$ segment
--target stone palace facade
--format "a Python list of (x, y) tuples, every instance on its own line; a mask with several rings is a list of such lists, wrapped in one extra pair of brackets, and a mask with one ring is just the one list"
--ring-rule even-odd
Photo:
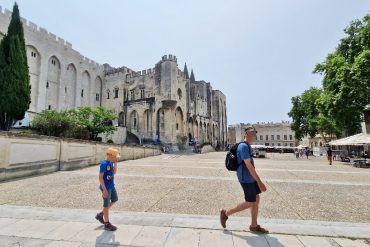
[[(152, 68), (140, 71), (135, 71), (127, 67), (114, 68), (107, 64), (101, 65), (85, 57), (72, 48), (72, 44), (29, 21), (22, 19), (25, 36), (31, 87), (31, 102), (28, 112), (30, 116), (46, 109), (55, 110), (66, 110), (82, 106), (101, 106), (113, 110), (118, 116), (117, 126), (127, 129), (128, 136), (133, 136), (140, 140), (148, 140), (157, 139), (166, 144), (174, 144), (194, 138), (197, 143), (210, 143), (225, 146), (227, 141), (227, 123), (226, 96), (220, 90), (213, 90), (209, 82), (195, 80), (192, 70), (190, 77), (185, 63), (184, 71), (179, 69), (176, 56), (166, 55)], [(0, 40), (4, 36), (10, 21), (11, 11), (0, 8)]]

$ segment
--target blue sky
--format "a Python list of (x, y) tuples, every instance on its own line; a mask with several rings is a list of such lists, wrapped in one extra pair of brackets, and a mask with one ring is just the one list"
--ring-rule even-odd
[[(99, 63), (108, 63), (115, 67), (126, 66), (135, 70), (151, 69), (165, 53), (177, 55), (179, 66), (182, 70), (186, 61), (189, 69), (193, 68), (196, 79), (211, 82), (213, 89), (218, 89), (224, 92), (227, 98), (228, 124), (289, 120), (287, 113), (291, 107), (291, 97), (298, 95), (311, 86), (320, 86), (322, 77), (311, 73), (316, 63), (322, 62), (328, 53), (333, 51), (344, 34), (343, 30), (352, 20), (361, 18), (370, 11), (370, 0), (200, 0), (158, 0), (154, 1), (134, 0), (107, 0), (103, 1), (91, 0), (66, 0), (60, 1), (32, 0), (17, 0), (22, 16), (62, 38), (72, 43), (74, 49)], [(11, 10), (15, 1), (1, 0), (0, 5)]]

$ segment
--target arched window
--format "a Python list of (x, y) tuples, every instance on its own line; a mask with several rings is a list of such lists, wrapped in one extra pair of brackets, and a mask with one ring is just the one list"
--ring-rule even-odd
[(107, 99), (110, 99), (110, 90), (108, 88), (107, 93)]
[(118, 98), (119, 89), (117, 87), (115, 88), (114, 89), (114, 98)]

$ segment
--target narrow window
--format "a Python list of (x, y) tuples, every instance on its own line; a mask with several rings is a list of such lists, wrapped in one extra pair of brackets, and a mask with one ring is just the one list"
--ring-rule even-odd
[(46, 88), (49, 88), (49, 82), (46, 83)]
[(48, 105), (48, 110), (51, 110), (51, 105)]
[(84, 94), (84, 90), (82, 88), (81, 92), (81, 96), (83, 99)]
[(114, 90), (114, 98), (118, 98), (118, 94), (119, 90), (120, 89), (116, 88)]
[(100, 99), (100, 95), (98, 94), (96, 94), (96, 101), (99, 101)]
[(141, 98), (143, 99), (145, 95), (145, 93), (144, 89), (141, 89)]

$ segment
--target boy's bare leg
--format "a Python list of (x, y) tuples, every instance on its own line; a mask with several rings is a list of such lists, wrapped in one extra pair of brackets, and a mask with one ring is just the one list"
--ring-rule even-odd
[(103, 214), (104, 222), (109, 222), (109, 207), (104, 207), (103, 210)]
[(256, 202), (254, 203), (253, 204), (251, 208), (251, 225), (252, 227), (256, 227), (258, 225), (257, 221), (259, 205), (260, 198), (258, 194), (256, 197)]
[(226, 216), (229, 216), (235, 213), (242, 211), (251, 207), (254, 203), (248, 202), (243, 202), (232, 208), (227, 209), (226, 212)]
[[(103, 214), (104, 222), (109, 222), (109, 210), (111, 207), (112, 205), (113, 207), (114, 202), (111, 202), (108, 207), (102, 209), (104, 210), (102, 210)], [(107, 215), (107, 219), (106, 217), (105, 215)]]

